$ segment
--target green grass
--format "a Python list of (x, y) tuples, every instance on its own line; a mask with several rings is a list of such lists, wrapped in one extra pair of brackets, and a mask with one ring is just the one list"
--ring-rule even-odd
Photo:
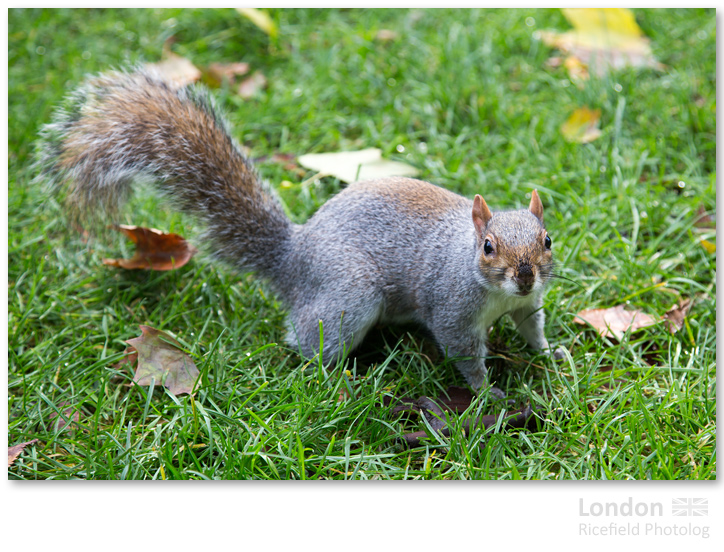
[[(21, 479), (712, 479), (716, 477), (715, 258), (700, 245), (701, 238), (715, 242), (715, 232), (694, 227), (698, 208), (715, 213), (715, 10), (639, 10), (634, 13), (666, 70), (627, 70), (575, 87), (563, 69), (545, 66), (553, 51), (534, 38), (536, 29), (569, 27), (558, 10), (403, 11), (393, 10), (271, 10), (281, 34), (274, 42), (233, 10), (11, 10), (9, 14), (8, 377), (8, 443), (40, 439), (9, 470), (9, 477)], [(246, 60), (268, 77), (268, 90), (245, 102), (224, 88), (215, 92), (239, 139), (255, 157), (373, 147), (421, 168), (421, 177), (469, 196), (481, 192), (493, 209), (525, 206), (532, 188), (540, 191), (561, 273), (575, 282), (555, 281), (546, 298), (548, 339), (569, 349), (570, 357), (558, 364), (523, 347), (510, 322), (502, 320), (491, 333), (493, 377), (517, 404), (566, 411), (539, 431), (453, 433), (450, 438), (431, 437), (431, 446), (408, 451), (394, 437), (425, 427), (421, 420), (399, 421), (382, 405), (384, 395), (436, 396), (463, 380), (420, 333), (394, 328), (341, 367), (307, 363), (282, 343), (284, 311), (262, 282), (200, 257), (174, 273), (124, 272), (102, 266), (101, 259), (131, 252), (122, 238), (101, 233), (85, 242), (64, 217), (62, 207), (33, 183), (32, 152), (37, 133), (61, 98), (87, 74), (142, 60), (157, 61), (165, 39), (174, 35), (174, 50), (198, 65)], [(202, 386), (193, 398), (132, 385), (129, 369), (119, 366), (127, 340), (138, 335), (142, 323), (173, 333), (192, 355), (202, 374)], [(695, 300), (684, 329), (672, 336), (662, 324), (626, 336), (622, 343), (602, 338), (572, 321), (578, 310), (621, 304), (661, 316), (681, 297)], [(331, 177), (300, 186), (301, 177), (267, 161), (259, 169), (276, 186), (286, 179), (296, 185), (280, 190), (295, 220), (304, 221), (342, 185)], [(193, 221), (159, 208), (150, 196), (142, 194), (118, 221), (197, 235)], [(582, 104), (601, 110), (602, 137), (586, 145), (565, 142), (558, 128)], [(481, 396), (462, 417), (501, 412), (502, 407)], [(79, 413), (78, 425), (59, 428), (58, 417), (71, 408)], [(380, 29), (394, 29), (399, 37), (387, 43), (374, 39)]]

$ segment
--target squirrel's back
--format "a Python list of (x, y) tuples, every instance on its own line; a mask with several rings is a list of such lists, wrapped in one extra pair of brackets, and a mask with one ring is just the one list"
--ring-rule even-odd
[(298, 287), (299, 293), (337, 289), (344, 282), (350, 282), (350, 295), (357, 289), (374, 288), (380, 290), (381, 306), (377, 317), (382, 321), (425, 321), (421, 311), (429, 301), (428, 292), (446, 278), (442, 273), (448, 271), (459, 273), (449, 276), (473, 279), (469, 269), (475, 254), (475, 237), (471, 217), (472, 201), (448, 190), (424, 181), (402, 177), (388, 177), (353, 183), (326, 202), (303, 226), (295, 228), (287, 273)]

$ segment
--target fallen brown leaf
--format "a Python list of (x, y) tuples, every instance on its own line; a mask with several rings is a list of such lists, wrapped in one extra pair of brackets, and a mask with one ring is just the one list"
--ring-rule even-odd
[(159, 230), (135, 226), (119, 225), (114, 227), (128, 236), (136, 245), (135, 255), (129, 259), (104, 259), (103, 264), (128, 269), (149, 269), (159, 271), (172, 270), (183, 266), (197, 253), (197, 249), (180, 236), (172, 233), (165, 233)]
[(666, 322), (665, 322), (671, 333), (673, 334), (682, 329), (684, 325), (684, 321), (692, 305), (692, 299), (682, 299), (678, 304), (667, 311), (663, 316)]
[(169, 51), (164, 59), (156, 63), (148, 64), (146, 67), (158, 73), (163, 79), (176, 88), (181, 88), (197, 81), (201, 78), (202, 73), (192, 62), (185, 58)]
[(127, 347), (125, 351), (126, 355), (120, 361), (113, 365), (113, 368), (120, 370), (124, 369), (127, 366), (131, 368), (136, 364), (138, 359), (138, 355), (136, 351), (131, 347)]
[[(138, 354), (133, 348), (127, 347), (125, 351), (126, 355), (118, 362), (111, 366), (116, 370), (123, 371), (127, 368), (132, 375), (138, 360)], [(112, 384), (123, 384), (130, 387), (132, 384), (127, 383), (127, 377), (121, 374), (114, 374), (110, 380)]]
[(697, 217), (694, 222), (694, 226), (698, 228), (705, 228), (707, 229), (716, 227), (715, 221), (706, 211), (704, 205), (699, 205), (697, 212)]
[(242, 76), (248, 73), (250, 69), (249, 63), (244, 62), (240, 62), (224, 64), (216, 62), (209, 65), (204, 72), (204, 82), (210, 86), (217, 87), (223, 84), (234, 85), (238, 77)]
[[(254, 164), (269, 163), (273, 163), (282, 165), (284, 169), (295, 174), (295, 175), (301, 179), (308, 173), (296, 161), (297, 156), (293, 154), (275, 153), (270, 156), (263, 156), (252, 159)], [(292, 184), (287, 181), (283, 181), (281, 185), (284, 186), (284, 182), (287, 182), (287, 185)]]
[(631, 311), (625, 310), (623, 304), (618, 306), (604, 309), (587, 309), (579, 312), (574, 319), (574, 322), (583, 325), (590, 325), (594, 327), (602, 337), (615, 337), (619, 342), (627, 331), (633, 332), (639, 329), (656, 324), (657, 320), (639, 310)]
[(256, 71), (252, 75), (241, 82), (237, 90), (238, 95), (243, 98), (248, 99), (254, 96), (258, 92), (265, 88), (267, 84), (267, 79), (260, 71)]
[(193, 361), (182, 349), (180, 344), (166, 333), (148, 326), (141, 325), (142, 336), (125, 341), (138, 352), (138, 366), (134, 378), (134, 382), (143, 386), (150, 385), (153, 379), (158, 384), (164, 385), (172, 394), (177, 395), (184, 393), (192, 394), (196, 382), (199, 376), (199, 372)]
[(300, 167), (296, 162), (296, 155), (292, 154), (280, 153), (276, 152), (270, 156), (267, 155), (253, 158), (252, 162), (256, 164), (267, 163), (274, 163), (283, 165), (285, 169), (289, 169), (289, 170)]
[(38, 442), (38, 439), (33, 439), (33, 440), (15, 445), (11, 447), (8, 447), (8, 467), (10, 467), (26, 447), (34, 444)]
[[(424, 416), (430, 428), (442, 436), (449, 437), (451, 433), (450, 423), (454, 420), (445, 412), (452, 412), (461, 413), (469, 407), (473, 398), (472, 393), (464, 388), (452, 386), (446, 390), (446, 396), (433, 399), (423, 396), (413, 400), (405, 398), (397, 400), (386, 396), (385, 405), (393, 407), (390, 413), (395, 414), (412, 411)], [(520, 428), (537, 429), (543, 421), (544, 415), (529, 406), (519, 410), (509, 412), (503, 423), (503, 429)], [(485, 415), (464, 422), (462, 428), (467, 434), (477, 428), (483, 429), (496, 425), (499, 415)], [(412, 449), (430, 443), (428, 432), (423, 430), (402, 435), (402, 442)]]
[[(509, 412), (503, 422), (502, 429), (523, 428), (536, 431), (543, 422), (543, 416), (528, 405), (522, 409)], [(426, 417), (431, 428), (445, 437), (449, 437), (451, 433), (448, 417), (440, 410), (434, 402), (426, 398), (421, 398), (419, 405), (421, 411)], [(499, 415), (485, 415), (465, 422), (462, 428), (467, 434), (476, 429), (485, 429), (496, 425)], [(408, 447), (413, 448), (425, 445), (430, 440), (427, 431), (418, 431), (403, 435), (403, 440)]]
[(545, 66), (552, 69), (555, 69), (559, 67), (564, 63), (564, 59), (562, 57), (558, 56), (552, 56), (545, 62)]
[[(53, 420), (57, 418), (57, 422), (53, 425), (55, 430), (66, 429), (71, 429), (74, 424), (80, 421), (80, 415), (78, 409), (70, 405), (69, 407), (62, 410), (60, 415), (54, 412), (50, 414), (49, 419)], [(66, 402), (62, 402), (57, 405), (61, 409), (69, 404)]]
[(380, 29), (375, 35), (375, 40), (382, 42), (388, 42), (398, 39), (399, 35), (396, 31), (388, 29)]

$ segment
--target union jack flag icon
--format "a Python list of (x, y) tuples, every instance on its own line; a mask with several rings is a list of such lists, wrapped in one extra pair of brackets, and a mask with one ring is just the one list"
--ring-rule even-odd
[(676, 516), (708, 516), (708, 499), (700, 498), (678, 498), (672, 499), (672, 513)]

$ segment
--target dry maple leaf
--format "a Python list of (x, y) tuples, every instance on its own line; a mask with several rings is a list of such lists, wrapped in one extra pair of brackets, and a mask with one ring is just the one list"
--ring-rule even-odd
[(601, 109), (592, 110), (587, 107), (582, 107), (575, 110), (561, 127), (561, 132), (565, 139), (572, 142), (587, 143), (593, 141), (602, 135), (601, 130), (597, 127), (600, 120), (601, 113)]
[(199, 376), (199, 372), (193, 361), (182, 349), (180, 344), (169, 335), (152, 327), (141, 325), (142, 336), (125, 341), (138, 353), (138, 366), (133, 381), (139, 385), (150, 385), (153, 379), (158, 384), (164, 385), (172, 394), (177, 395), (184, 393), (192, 394), (196, 382)]
[(8, 467), (10, 467), (26, 447), (38, 442), (38, 439), (33, 439), (33, 440), (15, 445), (11, 447), (8, 447)]
[(130, 259), (104, 259), (103, 264), (128, 269), (150, 269), (158, 271), (172, 270), (183, 266), (197, 253), (197, 249), (191, 245), (182, 237), (176, 234), (163, 232), (155, 229), (134, 226), (120, 225), (114, 227), (128, 236), (136, 245), (135, 255)]
[(662, 68), (663, 67), (653, 56), (648, 41), (637, 24), (631, 11), (624, 8), (566, 8), (561, 11), (575, 29), (562, 33), (542, 30), (540, 37), (547, 44), (574, 56), (587, 65), (590, 71), (600, 76), (605, 75), (610, 69), (618, 69), (626, 66)]
[(633, 332), (641, 328), (656, 324), (657, 320), (641, 311), (629, 311), (625, 310), (623, 304), (618, 306), (604, 309), (587, 309), (579, 312), (574, 319), (574, 322), (583, 325), (590, 325), (596, 329), (601, 336), (606, 337), (614, 337), (618, 340), (621, 341), (625, 333), (629, 330)]

